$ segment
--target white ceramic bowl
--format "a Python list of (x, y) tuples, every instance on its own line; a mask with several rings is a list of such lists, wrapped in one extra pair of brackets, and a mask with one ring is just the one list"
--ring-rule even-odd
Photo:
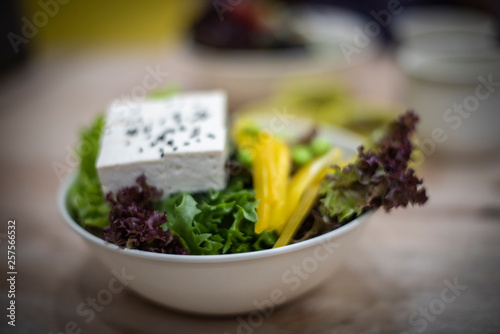
[[(373, 213), (370, 212), (335, 230), (315, 238), (279, 248), (247, 253), (220, 255), (179, 255), (161, 254), (120, 248), (93, 235), (85, 230), (72, 219), (66, 207), (66, 194), (74, 177), (65, 180), (60, 189), (58, 200), (59, 209), (64, 220), (72, 230), (82, 237), (97, 258), (107, 267), (134, 277), (126, 282), (129, 288), (147, 299), (170, 308), (193, 313), (213, 315), (226, 315), (246, 313), (253, 311), (265, 314), (278, 305), (292, 300), (306, 293), (331, 277), (341, 263), (345, 253), (350, 251), (364, 224)], [(352, 153), (358, 142), (348, 141), (347, 145), (344, 138), (344, 144), (337, 144)]]
[[(500, 134), (498, 127), (500, 116), (498, 109), (500, 102), (500, 91), (497, 83), (500, 77), (500, 51), (495, 40), (489, 35), (472, 32), (438, 32), (418, 35), (406, 41), (399, 48), (397, 54), (398, 63), (407, 76), (409, 84), (408, 95), (408, 105), (413, 108), (422, 116), (419, 130), (426, 155), (432, 155), (434, 151), (457, 154), (470, 153), (481, 153), (497, 150), (500, 146)], [(483, 84), (493, 80), (492, 84)]]
[(481, 11), (474, 10), (470, 8), (464, 9), (453, 6), (419, 6), (405, 8), (401, 13), (393, 16), (394, 21), (390, 23), (389, 27), (397, 41), (404, 41), (415, 37), (422, 34), (441, 32), (470, 32), (489, 35), (495, 35), (496, 28), (495, 23), (495, 18), (491, 15)]

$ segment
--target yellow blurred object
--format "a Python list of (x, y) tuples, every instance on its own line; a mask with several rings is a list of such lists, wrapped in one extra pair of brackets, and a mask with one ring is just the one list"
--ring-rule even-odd
[(33, 17), (39, 17), (44, 14), (49, 16), (47, 23), (38, 27), (35, 39), (35, 45), (39, 48), (44, 48), (65, 45), (76, 47), (102, 46), (109, 47), (125, 46), (154, 47), (172, 42), (181, 38), (193, 20), (203, 8), (204, 3), (195, 1), (161, 0), (147, 0), (143, 2), (111, 0), (98, 2), (92, 1), (70, 1), (64, 4), (57, 1), (52, 1), (52, 7), (49, 1), (27, 0), (24, 4), (24, 14), (29, 21), (34, 22)]
[(276, 95), (275, 99), (276, 103), (286, 106), (293, 112), (301, 116), (313, 117), (315, 119), (337, 124), (343, 123), (345, 118), (354, 110), (354, 102), (345, 88), (339, 84), (333, 83), (327, 83), (323, 81), (315, 81), (315, 82), (304, 84), (288, 84)]
[(366, 137), (370, 135), (372, 131), (391, 122), (400, 110), (397, 106), (379, 102), (361, 100), (354, 98), (344, 86), (337, 82), (322, 80), (315, 80), (306, 82), (292, 82), (284, 86), (270, 99), (256, 102), (243, 107), (238, 112), (249, 114), (262, 113), (286, 109), (287, 113), (296, 116), (307, 118), (341, 127)]
[(390, 106), (378, 103), (362, 101), (354, 98), (342, 84), (338, 82), (322, 80), (317, 80), (306, 83), (294, 83), (284, 86), (280, 93), (278, 93), (275, 99), (276, 103), (287, 106), (299, 116), (310, 117), (323, 122), (336, 125), (347, 129), (362, 135), (368, 135), (375, 129), (391, 121), (398, 112), (394, 106)]
[(246, 118), (240, 118), (234, 123), (232, 127), (232, 131), (231, 135), (234, 142), (238, 147), (243, 148), (248, 148), (254, 146), (258, 139), (260, 134), (261, 134), (259, 126), (255, 122), (250, 119)]

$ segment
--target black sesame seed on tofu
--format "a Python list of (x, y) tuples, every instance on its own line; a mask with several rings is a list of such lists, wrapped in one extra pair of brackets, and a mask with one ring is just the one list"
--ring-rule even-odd
[(126, 135), (131, 136), (133, 136), (137, 134), (137, 128), (131, 128), (133, 129), (128, 129), (126, 133)]
[(157, 141), (161, 141), (165, 140), (165, 139), (167, 135), (167, 134), (172, 133), (172, 129), (168, 129), (164, 131), (157, 137)]
[(161, 152), (160, 156), (162, 159), (165, 155), (165, 153), (163, 152)]
[(166, 135), (170, 134), (175, 134), (175, 129), (171, 128), (170, 128), (166, 129), (166, 130), (162, 132), (162, 135), (168, 136)]
[(177, 151), (178, 148), (177, 147), (173, 147), (173, 151)]
[(198, 136), (199, 136), (200, 132), (200, 128), (199, 127), (195, 127), (193, 130), (192, 134), (191, 134), (190, 138), (194, 138)]
[(172, 146), (173, 146), (174, 142), (171, 138), (170, 140), (167, 141), (167, 145)]
[(206, 120), (208, 117), (208, 113), (204, 110), (199, 110), (201, 111), (197, 111), (194, 116), (193, 122)]
[(176, 123), (181, 123), (181, 115), (179, 113), (175, 113), (174, 116), (173, 116)]
[(143, 151), (142, 147), (139, 147), (139, 153), (142, 153)]
[(211, 133), (207, 135), (208, 138), (215, 139), (215, 135)]
[(184, 146), (189, 146), (190, 144), (190, 142), (186, 142), (185, 141)]
[(184, 125), (181, 125), (179, 129), (181, 130), (179, 131), (185, 131), (186, 129)]

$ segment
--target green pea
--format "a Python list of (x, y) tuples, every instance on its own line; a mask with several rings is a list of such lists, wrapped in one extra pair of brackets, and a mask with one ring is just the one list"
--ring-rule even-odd
[(310, 145), (310, 148), (314, 156), (321, 156), (325, 154), (330, 150), (331, 146), (330, 142), (324, 139), (318, 138), (314, 138), (316, 139), (313, 139)]
[(260, 132), (260, 127), (255, 123), (248, 123), (250, 124), (246, 124), (243, 129), (244, 133), (251, 136), (257, 136)]
[(307, 146), (301, 145), (297, 145), (292, 148), (291, 153), (292, 161), (298, 165), (300, 166), (304, 165), (308, 163), (312, 160), (313, 156), (312, 152), (310, 150)]
[(252, 152), (248, 149), (241, 149), (237, 151), (237, 158), (238, 162), (245, 166), (250, 167), (253, 163), (253, 157)]

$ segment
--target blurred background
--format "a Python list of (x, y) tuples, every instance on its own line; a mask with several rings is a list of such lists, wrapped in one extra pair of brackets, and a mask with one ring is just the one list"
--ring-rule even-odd
[[(492, 0), (435, 1), (429, 0), (286, 0), (222, 0), (202, 1), (190, 0), (98, 1), (68, 0), (3, 0), (0, 7), (0, 162), (1, 180), (0, 207), (3, 221), (13, 217), (19, 220), (20, 255), (19, 276), (20, 329), (30, 333), (63, 331), (67, 319), (78, 319), (73, 310), (86, 295), (93, 295), (106, 280), (102, 270), (88, 256), (85, 246), (62, 225), (54, 201), (61, 179), (76, 166), (72, 149), (81, 128), (87, 125), (115, 99), (138, 99), (179, 90), (224, 88), (228, 93), (231, 113), (271, 113), (277, 110), (313, 118), (365, 135), (409, 108), (414, 108), (420, 116), (417, 169), (424, 176), (431, 199), (426, 207), (385, 216), (381, 212), (366, 232), (359, 255), (350, 259), (338, 280), (346, 289), (331, 286), (322, 291), (332, 298), (323, 300), (321, 292), (283, 311), (257, 332), (318, 333), (351, 333), (414, 332), (419, 328), (407, 320), (410, 314), (439, 294), (445, 280), (457, 277), (471, 287), (458, 302), (447, 306), (446, 314), (429, 322), (428, 333), (452, 332), (500, 333), (497, 315), (500, 310), (498, 224), (500, 220), (500, 78), (500, 2)], [(146, 330), (154, 332), (168, 320), (180, 334), (213, 328), (213, 332), (235, 331), (235, 319), (190, 321), (187, 317), (157, 309), (132, 294), (120, 295), (121, 306), (106, 309), (94, 323), (81, 325), (85, 332), (134, 332)], [(303, 324), (285, 325), (294, 314), (304, 317)], [(137, 322), (130, 321), (116, 314), (137, 316)], [(399, 224), (401, 219), (409, 221), (403, 228)], [(371, 314), (359, 310), (371, 308)]]
[[(467, 122), (469, 111), (446, 113), (451, 101), (462, 101), (476, 85), (480, 75), (485, 78), (499, 70), (499, 29), (500, 5), (494, 1), (416, 1), (382, 0), (360, 1), (296, 0), (266, 1), (234, 0), (194, 1), (146, 1), (140, 5), (130, 2), (106, 1), (102, 3), (64, 0), (10, 1), (2, 3), (0, 64), (3, 101), (9, 98), (9, 89), (19, 92), (12, 82), (24, 75), (27, 80), (42, 80), (44, 85), (23, 85), (29, 95), (39, 92), (44, 103), (46, 96), (40, 90), (53, 90), (59, 72), (83, 93), (92, 92), (93, 103), (86, 108), (88, 114), (104, 108), (112, 99), (143, 96), (161, 88), (196, 89), (223, 88), (229, 92), (231, 110), (266, 109), (286, 105), (298, 113), (310, 113), (321, 120), (336, 123), (356, 122), (359, 115), (365, 123), (379, 124), (384, 113), (390, 115), (405, 108), (415, 108), (421, 113), (430, 114), (423, 121), (421, 132), (424, 138), (436, 142), (431, 131), (444, 126), (451, 128), (446, 141), (437, 146), (438, 151), (456, 152), (495, 149), (500, 142), (496, 129), (500, 113), (490, 111), (498, 102), (498, 96), (489, 96), (484, 100), (467, 100), (483, 115)], [(154, 88), (146, 89), (142, 83), (150, 71), (157, 72)]]

